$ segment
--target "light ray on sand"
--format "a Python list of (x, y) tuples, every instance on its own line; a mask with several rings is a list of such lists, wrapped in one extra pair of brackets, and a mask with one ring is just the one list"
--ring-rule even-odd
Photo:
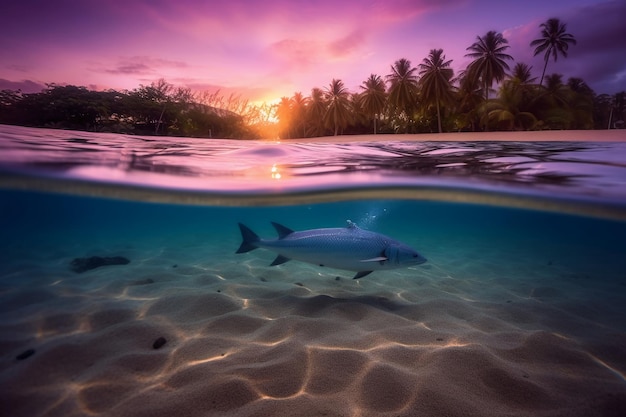
[(160, 298), (155, 296), (151, 297), (130, 296), (128, 293), (130, 287), (128, 287), (123, 290), (121, 294), (114, 296), (114, 298), (119, 299), (125, 300), (146, 301), (151, 301), (159, 299)]
[(417, 322), (416, 325), (417, 327), (421, 327), (427, 330), (431, 330), (433, 329), (424, 323), (425, 322), (419, 321), (421, 322)]
[(226, 354), (222, 354), (202, 359), (190, 361), (186, 362), (188, 366), (195, 366), (201, 364), (207, 363), (223, 359), (227, 357), (229, 353), (224, 353)]
[(620, 371), (616, 369), (597, 357), (589, 353), (587, 353), (592, 360), (607, 369), (615, 375), (619, 377), (622, 381), (626, 382), (626, 375)]

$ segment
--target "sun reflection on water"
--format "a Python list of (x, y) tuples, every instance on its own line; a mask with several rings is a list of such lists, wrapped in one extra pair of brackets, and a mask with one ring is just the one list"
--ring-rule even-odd
[(282, 177), (278, 167), (277, 164), (273, 164), (271, 170), (271, 178), (274, 179), (278, 180)]

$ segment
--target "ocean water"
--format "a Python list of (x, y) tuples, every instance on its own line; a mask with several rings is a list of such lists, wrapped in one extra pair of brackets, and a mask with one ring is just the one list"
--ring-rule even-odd
[[(253, 142), (142, 137), (0, 126), (0, 395), (6, 415), (170, 415), (182, 409), (187, 415), (285, 415), (286, 411), (312, 415), (623, 415), (626, 401), (626, 143), (590, 142), (546, 142), (414, 142), (410, 141), (312, 142)], [(275, 254), (262, 249), (236, 255), (241, 239), (237, 223), (244, 223), (264, 238), (276, 238), (272, 220), (296, 230), (345, 226), (347, 221), (407, 243), (428, 259), (425, 264), (374, 273), (355, 281), (354, 273), (293, 261), (270, 267)], [(127, 257), (129, 264), (103, 266), (79, 273), (71, 270), (74, 258)]]

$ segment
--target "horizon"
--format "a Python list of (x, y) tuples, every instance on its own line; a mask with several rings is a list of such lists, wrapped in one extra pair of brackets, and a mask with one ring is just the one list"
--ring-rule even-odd
[(312, 3), (281, 0), (266, 2), (243, 0), (222, 4), (192, 0), (180, 2), (130, 0), (123, 3), (101, 3), (66, 0), (57, 4), (27, 0), (10, 5), (0, 18), (0, 88), (35, 92), (50, 84), (82, 86), (92, 90), (130, 90), (163, 79), (175, 86), (198, 92), (219, 90), (224, 95), (237, 94), (253, 103), (273, 103), (298, 91), (307, 97), (313, 87), (325, 87), (334, 79), (341, 79), (350, 91), (356, 92), (371, 73), (386, 76), (394, 62), (401, 58), (409, 59), (414, 67), (419, 65), (431, 49), (442, 48), (456, 75), (469, 64), (465, 49), (490, 30), (501, 32), (508, 40), (514, 61), (532, 65), (534, 76), (539, 77), (543, 68), (543, 55), (534, 57), (530, 42), (540, 36), (539, 24), (552, 17), (558, 17), (577, 40), (577, 45), (570, 47), (568, 57), (559, 56), (557, 61), (550, 60), (546, 74), (559, 73), (566, 80), (571, 77), (581, 78), (597, 93), (613, 94), (626, 89), (626, 31), (620, 17), (626, 14), (626, 2), (584, 0), (548, 2), (529, 0), (521, 4), (495, 5), (486, 0), (448, 0), (444, 2), (395, 0), (386, 2), (350, 2), (338, 4), (325, 0)]

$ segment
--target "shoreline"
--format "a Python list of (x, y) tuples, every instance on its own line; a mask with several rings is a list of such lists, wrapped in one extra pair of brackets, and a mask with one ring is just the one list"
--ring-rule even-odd
[(554, 130), (507, 132), (503, 131), (485, 132), (457, 132), (435, 133), (403, 134), (387, 134), (349, 135), (329, 136), (313, 138), (280, 139), (279, 142), (319, 142), (328, 143), (388, 141), (457, 142), (492, 141), (552, 142), (626, 142), (626, 130), (622, 129), (605, 130)]
[(15, 130), (27, 132), (32, 131), (50, 130), (62, 136), (67, 135), (78, 138), (108, 135), (155, 140), (169, 139), (178, 140), (182, 138), (204, 141), (223, 141), (259, 142), (332, 143), (364, 142), (410, 141), (425, 142), (445, 142), (515, 141), (528, 142), (550, 142), (554, 141), (575, 142), (626, 142), (626, 129), (578, 130), (509, 131), (475, 132), (418, 133), (414, 134), (370, 134), (327, 136), (318, 137), (283, 139), (279, 138), (269, 139), (245, 139), (211, 138), (176, 136), (150, 136), (108, 132), (95, 132), (79, 130), (54, 129), (42, 127), (32, 127), (0, 124), (0, 138), (5, 134), (10, 136), (16, 134)]

